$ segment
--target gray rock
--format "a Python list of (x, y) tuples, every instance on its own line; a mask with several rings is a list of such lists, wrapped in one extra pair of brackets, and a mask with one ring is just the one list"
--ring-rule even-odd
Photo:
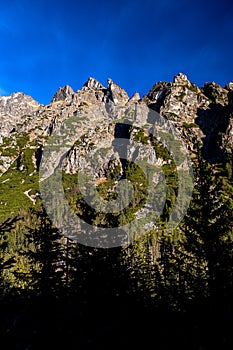
[(73, 90), (69, 85), (65, 85), (64, 87), (59, 88), (53, 97), (51, 101), (51, 102), (66, 101), (72, 101), (73, 97), (74, 99), (74, 94), (75, 94)]
[[(66, 142), (70, 141), (67, 157), (64, 161), (64, 169), (68, 172), (76, 172), (89, 166), (87, 156), (98, 159), (99, 168), (94, 166), (93, 173), (97, 178), (105, 175), (111, 160), (115, 159), (116, 165), (120, 160), (119, 153), (112, 143), (115, 137), (125, 137), (130, 140), (126, 152), (127, 157), (135, 156), (139, 161), (146, 158), (152, 163), (159, 163), (153, 148), (149, 143), (147, 149), (143, 147), (138, 151), (133, 141), (135, 137), (135, 129), (130, 127), (130, 123), (139, 128), (147, 128), (147, 123), (153, 123), (153, 115), (148, 107), (157, 112), (174, 126), (181, 136), (191, 153), (195, 152), (195, 142), (203, 143), (210, 157), (214, 162), (226, 148), (229, 153), (232, 149), (232, 124), (233, 102), (232, 81), (224, 88), (213, 82), (206, 83), (202, 89), (190, 82), (186, 75), (180, 73), (170, 82), (156, 82), (147, 94), (141, 98), (136, 92), (130, 99), (124, 88), (123, 89), (109, 78), (107, 88), (93, 78), (89, 78), (82, 88), (76, 92), (68, 85), (58, 90), (52, 99), (51, 103), (45, 106), (38, 103), (33, 98), (22, 93), (18, 93), (0, 97), (0, 145), (1, 171), (5, 172), (13, 163), (16, 154), (19, 150), (17, 144), (19, 135), (26, 134), (28, 139), (23, 147), (39, 147), (45, 145), (47, 137), (66, 134)], [(76, 139), (72, 144), (70, 128), (77, 129)], [(13, 149), (17, 150), (12, 157), (7, 154), (7, 149)], [(96, 153), (99, 148), (106, 151)], [(116, 131), (116, 123), (121, 126)], [(222, 143), (221, 150), (216, 145)], [(60, 154), (56, 156), (57, 160), (61, 155)], [(75, 116), (75, 121), (70, 122)], [(212, 147), (215, 141), (216, 147)]]
[(100, 82), (95, 79), (91, 77), (87, 80), (87, 81), (83, 86), (81, 90), (85, 91), (92, 90), (101, 90), (106, 88), (100, 83)]

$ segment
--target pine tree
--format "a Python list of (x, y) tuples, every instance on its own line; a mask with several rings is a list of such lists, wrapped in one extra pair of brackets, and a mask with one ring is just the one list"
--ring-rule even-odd
[(206, 271), (208, 280), (209, 292), (212, 296), (216, 295), (222, 291), (230, 276), (227, 277), (231, 269), (229, 265), (231, 259), (232, 245), (232, 231), (230, 223), (232, 220), (232, 203), (226, 192), (226, 189), (218, 172), (214, 172), (215, 169), (205, 160), (199, 151), (197, 162), (196, 173), (196, 184), (192, 203), (185, 222), (186, 247), (187, 251), (197, 256), (202, 261), (206, 261)]
[(15, 263), (15, 259), (13, 255), (14, 254), (9, 253), (9, 249), (8, 236), (9, 232), (11, 231), (15, 224), (18, 219), (17, 217), (14, 218), (5, 220), (0, 226), (0, 235), (1, 233), (0, 240), (0, 290), (1, 294), (9, 292), (8, 288), (10, 287), (6, 276), (4, 276), (4, 271), (5, 271), (12, 267)]
[(64, 265), (65, 255), (63, 241), (63, 237), (59, 232), (57, 228), (53, 227), (43, 208), (41, 211), (37, 213), (37, 217), (38, 227), (29, 230), (29, 237), (34, 246), (33, 250), (29, 251), (28, 254), (31, 260), (32, 278), (32, 282), (35, 293), (45, 299), (58, 296), (63, 291), (64, 281)]

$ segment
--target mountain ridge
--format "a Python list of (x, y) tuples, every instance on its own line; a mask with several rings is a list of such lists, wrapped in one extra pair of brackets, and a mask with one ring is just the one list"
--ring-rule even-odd
[[(224, 88), (213, 82), (205, 83), (202, 89), (190, 81), (184, 73), (180, 73), (174, 77), (173, 82), (157, 82), (152, 86), (147, 95), (140, 97), (136, 91), (130, 98), (125, 90), (108, 78), (106, 87), (91, 76), (84, 84), (81, 89), (74, 91), (72, 87), (66, 85), (56, 91), (49, 104), (45, 105), (40, 104), (31, 97), (22, 93), (15, 93), (8, 96), (0, 96), (0, 186), (1, 197), (0, 210), (5, 211), (10, 202), (10, 196), (14, 188), (19, 188), (22, 195), (20, 200), (27, 200), (35, 204), (35, 196), (39, 197), (38, 178), (38, 173), (44, 148), (50, 138), (54, 136), (59, 136), (68, 125), (74, 123), (78, 125), (77, 138), (71, 142), (63, 164), (64, 172), (73, 174), (90, 168), (84, 156), (89, 153), (93, 158), (97, 157), (100, 166), (92, 169), (96, 182), (103, 181), (114, 167), (123, 171), (119, 151), (113, 145), (115, 138), (126, 137), (129, 141), (126, 152), (126, 157), (135, 156), (137, 160), (152, 159), (157, 166), (169, 162), (156, 156), (153, 144), (148, 135), (148, 126), (151, 122), (151, 113), (158, 113), (174, 127), (183, 141), (191, 157), (195, 157), (198, 143), (203, 149), (203, 153), (208, 161), (213, 164), (229, 162), (232, 158), (233, 138), (233, 82), (228, 83)], [(135, 145), (135, 141), (149, 146), (147, 151), (139, 152)], [(97, 153), (98, 148), (105, 149), (104, 154)]]
[[(44, 120), (50, 118), (50, 124), (53, 123), (52, 119), (56, 116), (60, 115), (63, 120), (71, 115), (76, 114), (87, 106), (99, 105), (101, 107), (108, 104), (108, 113), (113, 113), (117, 106), (126, 106), (127, 104), (136, 103), (145, 104), (167, 118), (179, 128), (180, 126), (180, 121), (193, 123), (198, 122), (200, 127), (204, 133), (208, 132), (206, 125), (206, 115), (210, 113), (212, 120), (208, 120), (209, 128), (221, 128), (218, 124), (216, 113), (229, 114), (232, 112), (233, 96), (233, 82), (229, 82), (224, 88), (214, 82), (206, 82), (202, 89), (190, 81), (184, 73), (180, 73), (174, 77), (173, 82), (158, 82), (154, 84), (148, 92), (148, 94), (141, 97), (135, 92), (131, 98), (118, 84), (108, 78), (106, 87), (94, 78), (90, 77), (79, 90), (75, 91), (68, 85), (59, 88), (52, 98), (50, 103), (46, 105), (41, 104), (28, 95), (21, 92), (13, 93), (8, 96), (0, 96), (0, 143), (3, 137), (9, 137), (15, 130), (28, 132), (19, 127), (21, 122), (27, 123), (30, 119), (25, 116), (33, 116), (35, 126), (41, 123), (41, 127), (47, 130), (51, 130)], [(233, 123), (229, 120), (226, 130), (230, 131)], [(221, 106), (228, 110), (219, 112), (218, 110)]]

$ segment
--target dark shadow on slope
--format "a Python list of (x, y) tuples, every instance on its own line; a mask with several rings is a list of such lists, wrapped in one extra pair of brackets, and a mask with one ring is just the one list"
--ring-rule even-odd
[(43, 150), (42, 146), (41, 146), (36, 150), (35, 154), (36, 162), (36, 167), (37, 171), (39, 171), (41, 160), (42, 160)]
[(222, 135), (226, 133), (227, 128), (229, 124), (230, 114), (230, 109), (228, 105), (224, 106), (220, 104), (211, 103), (209, 106), (209, 109), (204, 109), (198, 108), (197, 113), (198, 117), (195, 119), (195, 123), (200, 127), (205, 136), (203, 139), (203, 155), (206, 160), (213, 164), (219, 162), (225, 161), (227, 155), (222, 143)]
[[(126, 120), (125, 123), (117, 123), (115, 124), (114, 137), (115, 138), (112, 143), (114, 151), (118, 152), (120, 159), (123, 171), (122, 177), (120, 178), (125, 178), (125, 174), (127, 163), (127, 147), (129, 143), (129, 141), (124, 141), (130, 139), (130, 134), (132, 126), (132, 121)], [(119, 139), (123, 139), (125, 140), (121, 143)]]

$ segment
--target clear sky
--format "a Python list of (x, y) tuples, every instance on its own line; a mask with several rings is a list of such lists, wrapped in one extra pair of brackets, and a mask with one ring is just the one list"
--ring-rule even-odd
[(223, 86), (233, 79), (233, 0), (198, 0), (194, 1), (186, 0), (86, 0), (81, 1), (63, 0), (24, 0), (12, 1), (0, 0), (0, 94), (5, 95), (13, 92), (22, 91), (44, 104), (48, 104), (57, 89), (67, 84), (72, 86), (74, 90), (79, 90), (89, 77), (94, 77), (106, 86), (108, 76), (127, 91), (130, 96), (137, 90), (141, 95), (146, 94), (156, 81), (172, 81), (174, 76), (180, 72), (185, 73), (191, 81), (202, 87), (205, 81), (214, 81)]

